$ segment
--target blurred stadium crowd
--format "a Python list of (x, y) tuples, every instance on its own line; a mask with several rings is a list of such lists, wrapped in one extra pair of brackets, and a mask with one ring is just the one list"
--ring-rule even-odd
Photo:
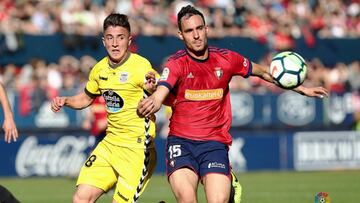
[[(26, 116), (33, 109), (38, 109), (41, 103), (58, 95), (63, 96), (73, 95), (79, 91), (83, 91), (84, 85), (90, 70), (97, 61), (91, 56), (84, 56), (79, 59), (69, 55), (65, 55), (59, 59), (59, 63), (52, 63), (48, 64), (42, 59), (34, 59), (20, 68), (13, 64), (4, 65), (0, 78), (7, 90), (19, 95), (20, 107), (20, 111), (21, 115)], [(324, 86), (330, 90), (330, 92), (341, 94), (347, 92), (360, 92), (360, 65), (359, 61), (355, 61), (350, 64), (339, 63), (332, 67), (327, 67), (319, 59), (314, 59), (308, 62), (308, 77), (304, 84), (307, 86)], [(283, 90), (272, 84), (264, 82), (254, 77), (247, 80), (235, 77), (230, 84), (231, 90), (236, 91), (240, 90), (254, 93), (263, 94), (270, 92), (275, 93), (279, 93)], [(271, 56), (270, 54), (259, 63), (270, 64)]]
[(152, 36), (175, 35), (177, 30), (176, 14), (183, 5), (193, 4), (200, 8), (207, 18), (207, 23), (214, 28), (210, 37), (235, 36), (241, 36), (252, 37), (266, 41), (270, 34), (276, 39), (295, 38), (304, 35), (310, 39), (312, 34), (325, 38), (360, 37), (360, 9), (358, 0), (231, 0), (208, 0), (188, 1), (151, 0), (42, 0), (1, 0), (0, 5), (0, 25), (2, 32), (17, 32), (38, 35), (45, 35), (60, 32), (71, 34), (88, 35), (98, 35), (102, 30), (103, 19), (111, 12), (119, 12), (129, 15), (132, 22), (133, 33), (138, 34)]
[[(4, 45), (11, 50), (12, 46), (16, 50), (19, 34), (40, 35), (49, 35), (57, 33), (61, 33), (70, 37), (77, 36), (97, 36), (101, 34), (103, 20), (110, 12), (117, 12), (129, 14), (131, 22), (133, 35), (158, 36), (177, 35), (177, 27), (176, 14), (181, 7), (187, 4), (193, 4), (200, 8), (206, 14), (207, 22), (211, 27), (210, 38), (220, 38), (226, 36), (233, 36), (250, 37), (269, 46), (271, 50), (289, 50), (293, 48), (295, 39), (303, 37), (309, 47), (314, 46), (314, 38), (360, 38), (360, 8), (358, 0), (216, 0), (183, 1), (141, 0), (46, 0), (42, 1), (28, 0), (0, 0), (0, 35), (6, 43), (0, 44), (0, 55)], [(43, 101), (50, 99), (57, 95), (72, 95), (78, 91), (82, 91), (90, 69), (97, 62), (92, 56), (84, 56), (79, 59), (69, 55), (65, 55), (59, 59), (58, 63), (47, 64), (42, 58), (36, 58), (20, 67), (13, 64), (2, 65), (0, 77), (7, 89), (20, 96), (20, 113), (25, 116), (33, 108), (38, 108)], [(331, 67), (324, 65), (322, 61), (316, 58), (308, 62), (309, 70), (307, 84), (312, 86), (323, 85), (333, 93), (360, 92), (360, 65), (358, 60), (348, 64), (338, 63)], [(245, 90), (250, 92), (261, 93), (272, 92), (277, 93), (283, 91), (271, 84), (262, 85), (262, 81), (256, 79), (244, 80), (234, 78), (231, 84), (231, 90)], [(259, 63), (269, 64), (272, 56), (268, 54)]]
[(358, 0), (257, 0), (208, 0), (188, 1), (178, 0), (173, 1), (167, 0), (47, 0), (42, 1), (36, 0), (1, 0), (0, 5), (0, 33), (4, 34), (16, 46), (15, 35), (21, 33), (36, 35), (47, 35), (61, 32), (66, 35), (96, 36), (101, 33), (103, 20), (110, 12), (117, 12), (124, 13), (130, 16), (133, 35), (157, 36), (172, 35), (177, 35), (176, 15), (181, 7), (188, 4), (193, 4), (200, 8), (205, 15), (207, 23), (213, 28), (209, 37), (214, 38), (220, 38), (224, 36), (237, 36), (250, 37), (271, 46), (276, 50), (291, 49), (294, 45), (294, 39), (304, 37), (308, 46), (314, 46), (314, 37), (327, 38), (356, 38), (360, 36), (360, 8)]

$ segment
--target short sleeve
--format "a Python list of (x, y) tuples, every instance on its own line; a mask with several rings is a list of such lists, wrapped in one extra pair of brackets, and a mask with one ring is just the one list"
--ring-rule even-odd
[(158, 85), (162, 85), (167, 87), (171, 90), (175, 85), (178, 80), (180, 73), (179, 65), (173, 60), (169, 60), (165, 65), (164, 67), (158, 83)]
[(233, 74), (235, 75), (239, 75), (245, 78), (249, 77), (251, 75), (252, 71), (252, 65), (251, 61), (236, 52), (231, 52), (231, 58)]
[(100, 90), (99, 89), (99, 85), (97, 80), (95, 79), (98, 77), (94, 77), (98, 74), (97, 73), (95, 66), (90, 72), (89, 76), (88, 81), (85, 88), (86, 93), (90, 96), (96, 96), (101, 94)]

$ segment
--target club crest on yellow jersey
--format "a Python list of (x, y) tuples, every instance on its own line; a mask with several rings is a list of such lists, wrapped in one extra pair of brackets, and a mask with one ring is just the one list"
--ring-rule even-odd
[(124, 82), (123, 83), (127, 81), (128, 79), (128, 75), (130, 75), (126, 72), (121, 72), (120, 75), (120, 82)]

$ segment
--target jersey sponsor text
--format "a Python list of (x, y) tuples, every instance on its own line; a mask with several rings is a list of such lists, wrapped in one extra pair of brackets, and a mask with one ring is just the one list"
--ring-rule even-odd
[(200, 90), (185, 90), (185, 98), (189, 100), (198, 101), (214, 100), (221, 99), (223, 96), (223, 89), (219, 88), (218, 89)]

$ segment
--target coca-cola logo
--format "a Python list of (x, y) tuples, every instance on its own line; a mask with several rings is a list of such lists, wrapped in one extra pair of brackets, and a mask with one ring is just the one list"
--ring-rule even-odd
[(30, 136), (23, 142), (16, 156), (16, 171), (18, 175), (23, 177), (34, 176), (68, 176), (75, 177), (79, 172), (88, 155), (87, 156), (86, 150), (94, 144), (91, 137), (87, 137), (83, 136), (79, 137), (71, 136), (67, 136), (61, 137), (55, 144), (39, 144), (38, 138), (34, 136)]

